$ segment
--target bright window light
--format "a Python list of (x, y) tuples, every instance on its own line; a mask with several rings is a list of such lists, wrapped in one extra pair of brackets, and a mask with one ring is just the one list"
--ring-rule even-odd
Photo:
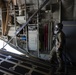
[(24, 54), (20, 52), (16, 49), (12, 47), (8, 44), (6, 45), (6, 43), (5, 41), (4, 43), (4, 41), (0, 39), (0, 49), (3, 48), (4, 44), (5, 45), (7, 46), (4, 47), (5, 50), (6, 48), (6, 52), (7, 51), (17, 54), (22, 55)]

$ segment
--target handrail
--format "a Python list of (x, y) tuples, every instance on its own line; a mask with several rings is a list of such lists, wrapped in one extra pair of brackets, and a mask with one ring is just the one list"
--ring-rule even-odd
[[(23, 26), (21, 27), (16, 31), (14, 36), (7, 42), (8, 43), (4, 45), (1, 49), (3, 49), (7, 44), (11, 42), (14, 37), (26, 26), (28, 25), (28, 24), (35, 15), (47, 4), (50, 0), (45, 0), (38, 10), (27, 20), (25, 24), (21, 25)], [(26, 52), (25, 51), (25, 53), (26, 53)]]

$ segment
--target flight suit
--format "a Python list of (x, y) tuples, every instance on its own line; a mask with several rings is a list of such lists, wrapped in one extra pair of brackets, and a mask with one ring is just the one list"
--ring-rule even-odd
[(54, 45), (51, 51), (50, 52), (50, 61), (51, 61), (54, 55), (55, 54), (56, 54), (57, 60), (59, 64), (58, 63), (59, 66), (57, 70), (58, 71), (62, 70), (64, 65), (62, 64), (64, 64), (62, 54), (65, 44), (65, 34), (61, 31), (60, 31), (55, 35), (54, 39), (55, 38), (54, 42), (55, 40)]

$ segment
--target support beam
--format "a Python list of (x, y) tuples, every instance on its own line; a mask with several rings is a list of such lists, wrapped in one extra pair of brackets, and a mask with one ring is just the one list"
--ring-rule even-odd
[(23, 27), (21, 27), (17, 30), (15, 34), (17, 35), (27, 24), (28, 26), (28, 24), (35, 15), (47, 4), (50, 0), (45, 0), (38, 10), (28, 19), (26, 23), (21, 26)]

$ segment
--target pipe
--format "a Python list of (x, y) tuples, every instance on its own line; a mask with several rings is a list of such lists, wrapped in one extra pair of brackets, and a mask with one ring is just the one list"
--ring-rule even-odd
[(37, 13), (38, 13), (44, 6), (45, 5), (51, 0), (45, 0), (38, 10), (28, 19), (26, 23), (22, 25), (23, 26), (19, 28), (15, 33), (16, 36), (25, 26), (26, 26)]
[(13, 5), (17, 5), (17, 0), (12, 0), (13, 4)]
[[(4, 45), (2, 49), (9, 43), (10, 43), (13, 38), (26, 26), (28, 25), (28, 24), (35, 15), (47, 4), (50, 0), (45, 0), (38, 10), (28, 19), (26, 23), (21, 26), (23, 27), (21, 27), (16, 31), (14, 36), (7, 42), (8, 43)], [(26, 53), (26, 52), (25, 51), (25, 53)]]
[[(8, 29), (7, 30), (8, 25), (9, 15), (9, 10), (8, 9), (9, 5), (8, 1), (7, 3), (4, 1), (2, 1), (2, 35), (7, 35)], [(6, 12), (3, 12), (3, 9), (6, 8)]]

